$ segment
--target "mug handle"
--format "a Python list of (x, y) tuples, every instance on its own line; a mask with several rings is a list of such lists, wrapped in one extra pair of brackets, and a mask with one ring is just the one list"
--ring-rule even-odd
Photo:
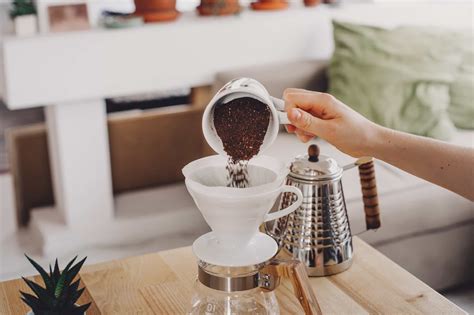
[(279, 121), (280, 124), (291, 124), (287, 116), (287, 114), (285, 111), (284, 101), (281, 99), (271, 96), (270, 97), (270, 98), (273, 103), (275, 108), (276, 108)]
[(294, 211), (301, 205), (303, 200), (303, 196), (301, 192), (297, 187), (286, 185), (284, 185), (281, 189), (281, 193), (290, 192), (290, 193), (294, 193), (297, 197), (297, 199), (289, 206), (288, 207), (272, 213), (267, 214), (265, 218), (264, 222), (272, 221), (287, 215)]

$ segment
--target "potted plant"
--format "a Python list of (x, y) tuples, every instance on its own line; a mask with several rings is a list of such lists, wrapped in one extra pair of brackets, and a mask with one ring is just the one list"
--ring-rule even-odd
[(33, 35), (37, 33), (37, 23), (36, 10), (32, 0), (14, 0), (12, 3), (12, 7), (10, 13), (10, 15), (14, 22), (15, 34), (19, 36), (26, 36)]
[(288, 2), (285, 0), (258, 0), (256, 1), (251, 3), (251, 8), (254, 10), (279, 10), (286, 9), (288, 6)]
[(49, 274), (37, 263), (29, 257), (25, 255), (30, 262), (39, 273), (44, 283), (45, 287), (43, 287), (33, 281), (23, 277), (23, 279), (35, 295), (20, 291), (23, 302), (30, 306), (32, 310), (26, 315), (61, 315), (65, 314), (72, 315), (84, 315), (91, 303), (80, 305), (75, 304), (83, 292), (85, 288), (79, 289), (80, 279), (74, 281), (87, 257), (73, 265), (77, 256), (67, 264), (66, 268), (61, 272), (58, 265), (58, 260), (55, 260), (54, 271), (49, 264)]
[(171, 21), (176, 19), (179, 15), (179, 13), (176, 9), (176, 0), (134, 0), (135, 4), (135, 15), (142, 16), (146, 23), (151, 22)]
[(197, 8), (198, 13), (202, 16), (219, 15), (227, 15), (236, 14), (240, 12), (240, 6), (238, 0), (200, 0), (200, 4)]

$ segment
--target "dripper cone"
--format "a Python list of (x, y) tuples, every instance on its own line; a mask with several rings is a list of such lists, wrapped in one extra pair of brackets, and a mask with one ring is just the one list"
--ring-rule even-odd
[[(258, 228), (264, 221), (273, 220), (276, 213), (268, 214), (280, 194), (283, 190), (295, 192), (301, 198), (301, 192), (284, 186), (284, 181), (288, 171), (284, 164), (273, 158), (266, 156), (258, 156), (251, 160), (248, 166), (249, 188), (238, 188), (226, 187), (226, 169), (227, 161), (225, 157), (215, 155), (191, 162), (183, 168), (186, 186), (188, 190), (209, 226), (215, 234), (217, 241), (222, 248), (237, 250), (244, 247), (259, 233)], [(294, 210), (301, 204), (301, 199), (292, 210), (288, 209), (290, 212)], [(287, 215), (288, 211), (280, 211), (285, 213), (278, 216)]]

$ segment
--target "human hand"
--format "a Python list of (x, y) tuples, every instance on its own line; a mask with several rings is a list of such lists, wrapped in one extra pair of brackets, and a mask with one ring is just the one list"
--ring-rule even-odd
[(284, 91), (285, 109), (289, 119), (292, 124), (285, 127), (289, 133), (295, 133), (302, 142), (307, 142), (317, 135), (337, 147), (341, 151), (354, 157), (358, 157), (366, 155), (371, 155), (371, 147), (378, 132), (381, 127), (370, 121), (331, 95), (326, 93), (314, 92), (306, 90), (289, 88)]

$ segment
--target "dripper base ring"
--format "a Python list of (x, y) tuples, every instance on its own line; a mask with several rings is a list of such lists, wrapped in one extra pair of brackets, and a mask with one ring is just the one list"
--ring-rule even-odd
[(217, 290), (227, 292), (244, 291), (253, 289), (259, 287), (259, 274), (257, 270), (254, 274), (245, 276), (235, 277), (231, 277), (219, 276), (206, 272), (200, 265), (198, 268), (198, 278), (201, 283), (207, 287)]
[(279, 279), (277, 279), (269, 273), (262, 272), (262, 270), (255, 270), (255, 272), (251, 274), (243, 276), (220, 276), (208, 272), (202, 267), (198, 265), (198, 280), (205, 286), (212, 289), (229, 293), (232, 292), (251, 290), (257, 288), (261, 288), (271, 292), (279, 285)]

